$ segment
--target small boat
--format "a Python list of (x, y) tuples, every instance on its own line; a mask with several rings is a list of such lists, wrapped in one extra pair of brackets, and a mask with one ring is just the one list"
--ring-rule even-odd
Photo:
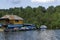
[(42, 25), (41, 24), (40, 29), (44, 31), (45, 29), (46, 31), (47, 27), (46, 25)]

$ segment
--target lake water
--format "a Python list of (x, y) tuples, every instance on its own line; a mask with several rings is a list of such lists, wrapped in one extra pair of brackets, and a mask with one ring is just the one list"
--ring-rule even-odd
[(60, 40), (60, 30), (46, 30), (44, 31), (37, 30), (33, 31), (26, 31), (14, 32), (7, 32), (9, 33), (5, 32), (0, 32), (0, 40)]

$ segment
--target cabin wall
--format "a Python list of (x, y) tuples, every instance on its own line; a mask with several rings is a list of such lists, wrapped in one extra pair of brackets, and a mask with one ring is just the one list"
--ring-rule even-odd
[(23, 24), (23, 21), (21, 20), (17, 21), (14, 21), (14, 24)]
[(23, 24), (23, 20), (10, 20), (10, 23), (13, 24)]
[(9, 20), (10, 24), (14, 24), (14, 20)]

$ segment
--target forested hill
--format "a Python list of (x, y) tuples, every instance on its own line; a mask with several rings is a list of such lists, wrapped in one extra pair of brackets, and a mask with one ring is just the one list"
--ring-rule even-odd
[(33, 8), (29, 6), (25, 7), (27, 8), (18, 7), (6, 9), (0, 9), (0, 17), (7, 14), (12, 14), (17, 15), (23, 18), (25, 23), (34, 24), (38, 27), (41, 25), (47, 25), (49, 29), (50, 28), (52, 27), (53, 28), (57, 28), (55, 27), (60, 28), (60, 6), (55, 6), (57, 7), (51, 6), (46, 9), (45, 7), (40, 6), (36, 8)]

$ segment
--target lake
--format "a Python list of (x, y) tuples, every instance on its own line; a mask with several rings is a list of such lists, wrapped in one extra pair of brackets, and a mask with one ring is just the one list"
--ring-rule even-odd
[(60, 40), (60, 30), (44, 30), (46, 31), (40, 30), (35, 30), (31, 31), (26, 31), (14, 32), (0, 32), (0, 40)]

